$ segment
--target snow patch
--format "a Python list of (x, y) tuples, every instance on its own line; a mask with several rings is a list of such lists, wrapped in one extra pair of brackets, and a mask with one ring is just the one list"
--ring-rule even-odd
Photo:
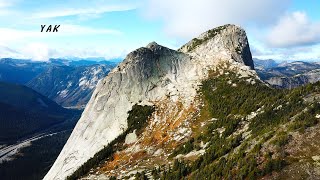
[[(94, 89), (95, 88), (97, 84), (100, 79), (99, 78), (97, 75), (93, 73), (94, 74), (92, 78), (90, 79), (89, 79), (86, 77), (85, 76), (79, 79), (79, 85), (77, 85), (83, 89), (87, 89), (86, 88), (90, 89)], [(95, 71), (98, 72), (100, 71)]]
[(73, 83), (70, 81), (69, 80), (67, 87), (67, 88), (71, 87)]
[(96, 68), (98, 69), (93, 69), (92, 73), (93, 75), (97, 75), (98, 74), (102, 71), (101, 68)]
[(86, 85), (88, 82), (86, 78), (87, 77), (82, 77), (79, 81), (79, 87), (82, 86)]
[(62, 91), (59, 93), (60, 98), (61, 97), (64, 98), (69, 94), (66, 94), (70, 91), (66, 89)]

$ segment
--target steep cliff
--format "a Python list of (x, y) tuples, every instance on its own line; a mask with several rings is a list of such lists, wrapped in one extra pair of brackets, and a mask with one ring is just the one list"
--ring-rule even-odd
[[(126, 130), (128, 127), (127, 117), (129, 112), (135, 104), (146, 105), (152, 105), (157, 107), (155, 114), (160, 113), (152, 118), (152, 122), (165, 122), (166, 120), (184, 122), (188, 118), (186, 113), (189, 111), (194, 111), (199, 104), (196, 97), (203, 80), (207, 79), (211, 70), (218, 70), (222, 66), (231, 70), (242, 77), (248, 77), (247, 81), (254, 84), (257, 79), (256, 73), (252, 70), (254, 67), (247, 38), (244, 30), (237, 26), (233, 25), (226, 25), (208, 31), (204, 33), (199, 37), (194, 39), (182, 47), (177, 51), (161, 46), (153, 42), (128, 54), (124, 61), (111, 71), (108, 76), (98, 83), (97, 87), (92, 96), (70, 137), (56, 161), (44, 179), (63, 179), (75, 172), (78, 168)], [(186, 127), (188, 132), (191, 127)], [(187, 136), (189, 133), (183, 133)], [(176, 114), (180, 114), (178, 118)], [(174, 132), (170, 135), (174, 136)]]

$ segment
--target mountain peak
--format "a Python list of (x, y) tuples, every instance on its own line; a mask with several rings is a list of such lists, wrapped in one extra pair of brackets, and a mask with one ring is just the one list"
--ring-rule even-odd
[(158, 44), (154, 41), (150, 42), (146, 47), (146, 48), (153, 49), (153, 48), (161, 45)]
[[(188, 43), (177, 51), (165, 47), (153, 42), (149, 43), (146, 47), (142, 47), (128, 54), (124, 61), (117, 66), (109, 75), (99, 82), (94, 92), (81, 117), (63, 150), (44, 179), (63, 179), (72, 174), (89, 159), (123, 133), (128, 129), (128, 112), (131, 111), (134, 105), (153, 105), (157, 107), (163, 106), (170, 107), (179, 107), (181, 112), (187, 112), (190, 107), (195, 107), (200, 106), (197, 101), (198, 91), (203, 81), (207, 79), (211, 70), (219, 69), (221, 64), (225, 65), (229, 64), (233, 71), (238, 74), (247, 75), (250, 68), (253, 69), (253, 64), (248, 42), (244, 30), (234, 25), (226, 25), (208, 31)], [(167, 114), (176, 114), (173, 108), (165, 110)], [(160, 113), (159, 118), (165, 121), (168, 117)]]
[(221, 26), (207, 31), (203, 33), (197, 38), (193, 39), (179, 49), (179, 51), (189, 54), (201, 54), (205, 55), (209, 53), (212, 54), (226, 54), (227, 56), (231, 56), (232, 59), (237, 62), (248, 66), (252, 69), (254, 69), (254, 65), (247, 37), (245, 30), (236, 25), (228, 24), (227, 25)]

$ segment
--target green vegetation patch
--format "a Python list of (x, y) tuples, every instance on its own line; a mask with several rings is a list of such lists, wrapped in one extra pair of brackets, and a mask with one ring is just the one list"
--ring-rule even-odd
[[(193, 161), (183, 160), (174, 160), (174, 166), (163, 166), (157, 169), (152, 170), (153, 177), (157, 179), (182, 179), (186, 178), (191, 179), (257, 179), (273, 172), (278, 171), (288, 164), (285, 153), (280, 152), (290, 140), (289, 132), (286, 131), (280, 132), (275, 131), (282, 125), (287, 123), (291, 124), (288, 131), (304, 129), (319, 123), (315, 115), (320, 113), (320, 106), (318, 102), (312, 104), (304, 102), (303, 97), (319, 91), (320, 84), (318, 83), (290, 90), (273, 89), (258, 81), (253, 85), (247, 82), (245, 78), (240, 78), (235, 74), (229, 71), (229, 74), (217, 77), (213, 76), (203, 82), (200, 92), (205, 106), (201, 108), (201, 111), (209, 111), (209, 114), (204, 112), (201, 114), (207, 114), (206, 119), (217, 118), (212, 123), (208, 123), (205, 131), (196, 134), (193, 138), (177, 147), (173, 152), (169, 158), (173, 158), (179, 154), (186, 154), (194, 150), (198, 150), (200, 142), (207, 144), (205, 154), (199, 156), (197, 160)], [(235, 133), (240, 127), (242, 121), (248, 121), (251, 137), (244, 139), (242, 133)], [(272, 153), (267, 149), (261, 150), (269, 142), (276, 147)], [(253, 112), (257, 112), (257, 116), (250, 118), (247, 117)], [(218, 128), (223, 129), (223, 131), (217, 132)], [(237, 86), (231, 86), (234, 82)], [(273, 156), (274, 152), (278, 155)]]
[(222, 26), (212, 29), (208, 31), (208, 35), (202, 39), (200, 39), (196, 38), (192, 39), (191, 44), (188, 48), (188, 52), (192, 51), (193, 50), (200, 45), (206, 42), (214, 37), (219, 34), (220, 34), (221, 31), (227, 27), (227, 25), (223, 25), (225, 26)]

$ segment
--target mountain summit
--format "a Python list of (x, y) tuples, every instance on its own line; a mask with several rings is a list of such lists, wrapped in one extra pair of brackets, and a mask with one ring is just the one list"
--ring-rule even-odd
[(229, 24), (227, 25), (221, 26), (210, 30), (202, 34), (197, 38), (193, 39), (185, 45), (180, 48), (179, 51), (190, 54), (197, 53), (203, 56), (207, 53), (212, 54), (222, 54), (226, 55), (226, 59), (230, 58), (237, 62), (238, 62), (250, 67), (252, 69), (254, 69), (254, 65), (246, 33), (243, 29), (238, 26)]
[[(71, 175), (98, 152), (125, 133), (127, 133), (126, 138), (126, 143), (135, 142), (138, 131), (128, 132), (132, 125), (128, 120), (129, 116), (128, 112), (133, 111), (135, 107), (140, 106), (142, 107), (151, 106), (155, 107), (155, 111), (149, 121), (152, 124), (163, 124), (172, 128), (184, 124), (186, 129), (182, 139), (190, 135), (191, 127), (186, 124), (199, 105), (198, 93), (203, 81), (209, 77), (211, 71), (218, 71), (222, 67), (227, 68), (242, 77), (253, 77), (247, 81), (255, 84), (256, 76), (248, 41), (245, 31), (239, 27), (234, 25), (226, 25), (208, 31), (184, 45), (178, 51), (170, 49), (153, 42), (128, 54), (124, 61), (111, 71), (108, 76), (99, 82), (79, 121), (73, 131), (70, 137), (56, 161), (44, 179), (64, 179)], [(169, 133), (162, 129), (159, 135), (155, 135), (156, 132), (149, 129), (155, 146), (167, 136), (168, 139), (174, 139), (174, 132)], [(165, 135), (158, 136), (163, 133), (168, 133)]]

